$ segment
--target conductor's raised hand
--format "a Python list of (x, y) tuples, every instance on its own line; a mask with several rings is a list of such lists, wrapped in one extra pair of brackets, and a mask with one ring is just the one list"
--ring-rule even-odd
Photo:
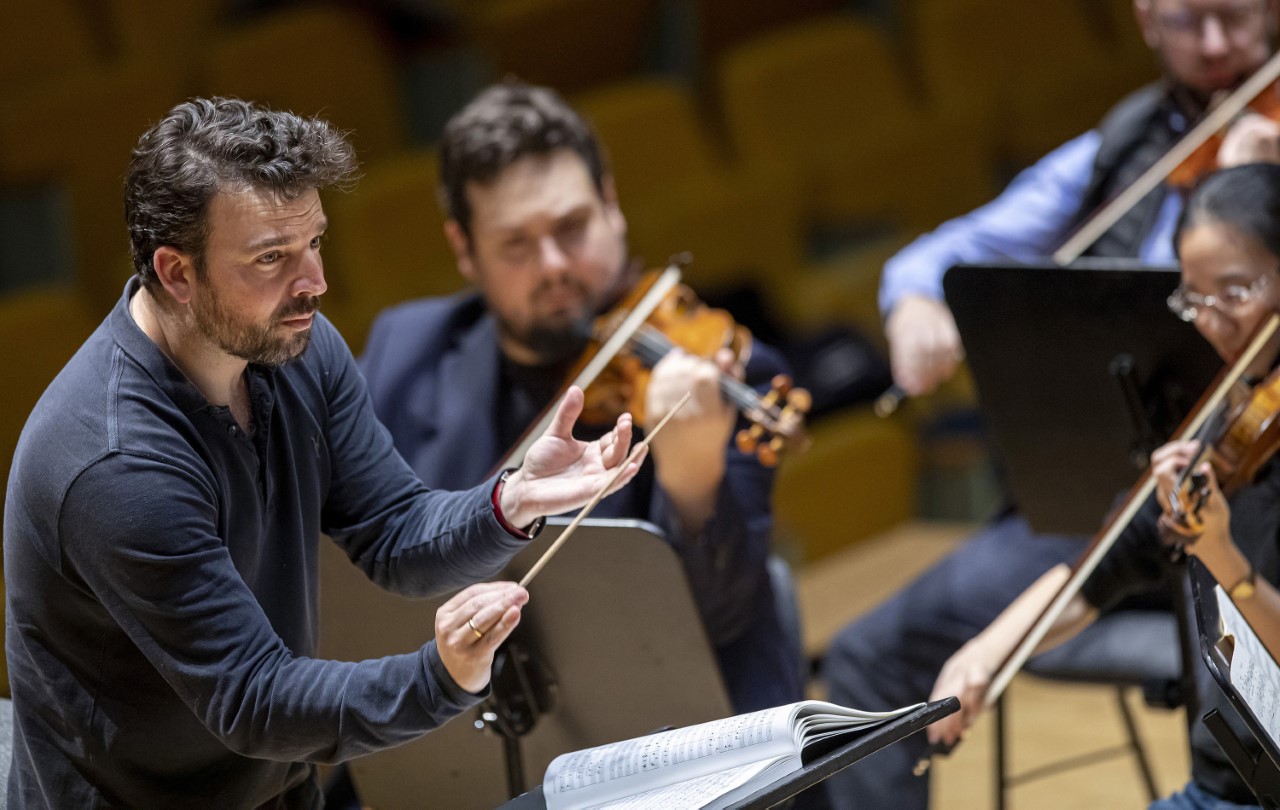
[(576, 441), (571, 431), (583, 408), (583, 392), (574, 385), (565, 394), (549, 427), (528, 449), (521, 468), (509, 477), (502, 491), (500, 504), (504, 517), (515, 526), (526, 526), (541, 516), (559, 514), (584, 506), (607, 484), (622, 465), (626, 465), (609, 491), (615, 491), (628, 483), (638, 470), (645, 457), (645, 450), (641, 450), (634, 460), (627, 461), (632, 439), (632, 417), (628, 412), (619, 416), (612, 430), (595, 442)]
[(495, 650), (510, 634), (519, 622), (522, 606), (529, 600), (528, 592), (517, 584), (510, 582), (488, 582), (469, 586), (447, 601), (436, 612), (435, 635), (438, 652), (447, 671), (459, 686), (473, 694), (482, 691), (489, 683)]

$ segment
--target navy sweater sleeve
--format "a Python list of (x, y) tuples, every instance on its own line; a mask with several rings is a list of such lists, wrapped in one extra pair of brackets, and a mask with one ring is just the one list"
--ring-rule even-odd
[(394, 447), (390, 434), (376, 416), (363, 376), (338, 333), (330, 331), (334, 360), (321, 379), (327, 405), (329, 456), (332, 467), (329, 490), (323, 506), (322, 528), (342, 546), (347, 554), (374, 582), (387, 589), (411, 596), (435, 595), (495, 575), (525, 543), (500, 528), (490, 502), (496, 476), (465, 492), (427, 490)]
[(432, 642), (418, 652), (358, 663), (323, 661), (294, 655), (283, 643), (240, 576), (222, 539), (213, 533), (209, 492), (196, 480), (162, 460), (117, 455), (85, 471), (68, 494), (60, 524), (64, 538), (65, 574), (83, 583), (173, 691), (211, 733), (236, 754), (265, 759), (336, 761), (412, 738), (450, 718), (475, 700), (447, 679)]

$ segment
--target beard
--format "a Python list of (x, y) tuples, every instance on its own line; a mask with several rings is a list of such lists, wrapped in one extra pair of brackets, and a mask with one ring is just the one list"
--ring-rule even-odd
[(559, 325), (547, 324), (536, 324), (519, 337), (521, 343), (533, 352), (544, 362), (549, 363), (558, 362), (580, 354), (585, 348), (592, 335), (592, 318), (583, 315)]
[(254, 323), (240, 317), (227, 308), (212, 285), (205, 285), (206, 295), (196, 297), (192, 309), (197, 330), (201, 335), (226, 353), (249, 362), (267, 366), (280, 366), (300, 356), (309, 344), (312, 330), (280, 334), (280, 326), (284, 321), (304, 317), (319, 310), (321, 300), (315, 296), (298, 299), (274, 313), (266, 323)]
[(580, 295), (583, 305), (574, 311), (560, 311), (534, 319), (526, 328), (516, 331), (510, 325), (500, 323), (500, 327), (511, 338), (538, 356), (541, 362), (552, 363), (566, 360), (581, 353), (593, 335), (595, 304), (586, 286), (574, 281), (561, 281), (544, 284), (534, 291), (533, 299), (551, 291), (555, 285), (566, 284), (572, 286)]

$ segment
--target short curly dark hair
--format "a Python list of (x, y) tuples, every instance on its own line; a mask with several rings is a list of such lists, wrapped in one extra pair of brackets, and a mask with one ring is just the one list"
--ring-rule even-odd
[(239, 99), (217, 97), (210, 99), (194, 99), (178, 105), (141, 137), (133, 153), (126, 184), (125, 216), (130, 235), (133, 265), (143, 284), (154, 289), (159, 283), (153, 267), (154, 252), (161, 246), (170, 246), (192, 255), (199, 270), (208, 237), (207, 208), (218, 191), (266, 188), (290, 200), (306, 190), (348, 185), (354, 181), (356, 162), (354, 151), (345, 136), (324, 120), (269, 110)]
[(465, 191), (468, 183), (486, 184), (519, 159), (531, 155), (544, 155), (560, 149), (570, 149), (583, 160), (598, 191), (603, 193), (606, 168), (597, 136), (587, 122), (551, 89), (510, 80), (487, 88), (446, 124), (440, 146), (440, 202), (447, 216), (456, 221), (469, 238), (472, 211)]

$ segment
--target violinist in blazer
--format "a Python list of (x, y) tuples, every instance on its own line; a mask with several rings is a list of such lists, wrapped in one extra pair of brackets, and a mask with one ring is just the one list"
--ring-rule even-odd
[[(584, 121), (551, 90), (506, 82), (486, 89), (447, 124), (441, 146), (441, 195), (447, 210), (446, 234), (462, 274), (476, 289), (452, 297), (412, 301), (387, 310), (374, 324), (361, 362), (378, 416), (390, 430), (397, 449), (430, 487), (447, 487), (482, 480), (563, 386), (568, 370), (585, 346), (579, 327), (619, 298), (630, 279), (625, 220), (594, 135)], [(644, 518), (661, 527), (680, 558), (735, 711), (743, 712), (802, 699), (798, 642), (784, 633), (766, 563), (770, 548), (772, 472), (730, 444), (738, 415), (719, 395), (720, 374), (743, 374), (750, 385), (763, 386), (783, 368), (778, 353), (756, 342), (744, 371), (727, 355), (708, 360), (675, 350), (655, 365), (645, 398), (650, 429), (688, 390), (694, 396), (652, 442), (652, 459), (626, 491), (602, 501), (593, 516)]]
[[(1198, 512), (1199, 525), (1188, 530), (1169, 506), (1179, 476), (1196, 458), (1196, 442), (1171, 442), (1152, 454), (1152, 471), (1157, 481), (1157, 492), (1122, 534), (1050, 629), (1039, 651), (1066, 640), (1089, 624), (1101, 610), (1131, 592), (1158, 581), (1172, 563), (1167, 544), (1176, 541), (1205, 564), (1274, 655), (1280, 652), (1280, 597), (1274, 585), (1280, 581), (1280, 460), (1266, 460), (1254, 479), (1224, 497), (1209, 461), (1197, 463), (1207, 479), (1208, 495)], [(1207, 177), (1190, 198), (1175, 237), (1182, 269), (1182, 283), (1169, 302), (1175, 314), (1192, 323), (1227, 363), (1240, 356), (1254, 330), (1272, 313), (1280, 313), (1280, 165), (1256, 164), (1227, 169)], [(948, 660), (934, 688), (933, 697), (959, 695), (962, 711), (937, 723), (928, 730), (930, 741), (954, 743), (980, 712), (991, 677), (1070, 575), (1066, 565), (1057, 565), (1041, 577), (989, 625)], [(1158, 810), (1192, 810), (1257, 806), (1254, 797), (1202, 723), (1195, 722), (1190, 733), (1192, 778), (1184, 790), (1151, 805)], [(1199, 657), (1194, 665), (1200, 714), (1217, 705), (1230, 723), (1236, 720)], [(1274, 372), (1280, 353), (1280, 339), (1272, 337), (1245, 372), (1244, 379), (1264, 379)], [(1240, 739), (1252, 739), (1242, 727)]]
[[(927, 394), (952, 375), (964, 354), (953, 319), (942, 297), (942, 276), (954, 263), (994, 261), (1044, 262), (1101, 204), (1113, 198), (1165, 154), (1200, 117), (1212, 100), (1242, 83), (1270, 58), (1279, 10), (1275, 0), (1133, 0), (1141, 32), (1163, 68), (1164, 78), (1120, 101), (1097, 127), (1073, 138), (1021, 173), (997, 199), (920, 237), (886, 263), (879, 294), (895, 384), (910, 395)], [(925, 699), (944, 661), (999, 613), (1019, 593), (1055, 564), (1075, 559), (1084, 548), (1084, 538), (1034, 534), (1015, 508), (1009, 508), (937, 565), (834, 637), (822, 669), (833, 701), (870, 710), (887, 709)], [(927, 808), (929, 779), (912, 776), (912, 766), (924, 755), (924, 737), (918, 735), (877, 755), (877, 767), (847, 769), (827, 782), (832, 802), (837, 808)], [(1183, 191), (1160, 184), (1095, 241), (1085, 255), (1137, 259), (1154, 265), (1174, 263), (1172, 233), (1183, 204)], [(1280, 160), (1280, 125), (1259, 115), (1244, 114), (1227, 131), (1217, 158), (1222, 165)]]

